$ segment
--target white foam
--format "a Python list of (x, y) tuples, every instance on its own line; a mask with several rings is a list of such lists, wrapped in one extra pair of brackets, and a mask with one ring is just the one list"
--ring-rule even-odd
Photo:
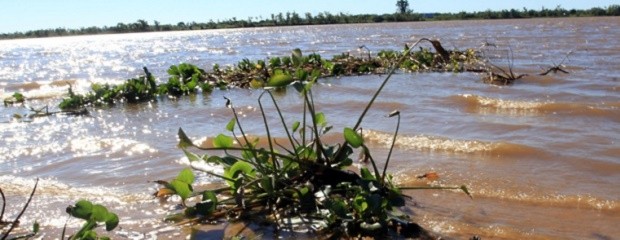
[[(396, 140), (395, 146), (406, 149), (419, 149), (436, 150), (456, 152), (470, 153), (490, 151), (496, 148), (498, 144), (474, 140), (461, 140), (432, 136), (423, 135), (407, 136), (399, 135)], [(376, 131), (369, 130), (364, 132), (364, 139), (382, 144), (388, 147), (391, 145), (393, 139), (393, 135)]]

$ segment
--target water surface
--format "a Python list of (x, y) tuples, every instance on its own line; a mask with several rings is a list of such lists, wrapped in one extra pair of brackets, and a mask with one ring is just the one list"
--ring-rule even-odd
[[(425, 227), (444, 236), (462, 238), (478, 235), (493, 239), (545, 238), (612, 239), (620, 234), (614, 223), (620, 222), (620, 99), (619, 88), (620, 18), (571, 18), (567, 19), (546, 19), (370, 24), (290, 27), (108, 35), (0, 41), (0, 94), (3, 98), (19, 90), (29, 99), (26, 106), (0, 107), (0, 186), (8, 197), (11, 217), (15, 215), (37, 178), (42, 178), (35, 199), (22, 221), (28, 224), (36, 220), (42, 223), (44, 237), (54, 237), (65, 222), (64, 208), (82, 197), (108, 205), (121, 216), (121, 237), (179, 237), (187, 233), (162, 222), (161, 217), (175, 207), (173, 203), (161, 205), (150, 196), (156, 186), (149, 181), (173, 178), (187, 163), (177, 146), (176, 131), (182, 126), (196, 141), (210, 138), (222, 132), (231, 115), (223, 97), (231, 98), (241, 113), (246, 132), (259, 136), (265, 136), (257, 101), (260, 90), (233, 89), (177, 99), (161, 99), (156, 102), (92, 110), (89, 117), (51, 116), (26, 122), (14, 120), (13, 114), (28, 114), (28, 107), (56, 106), (71, 84), (77, 91), (86, 91), (95, 82), (117, 83), (140, 74), (144, 65), (164, 82), (169, 65), (188, 62), (210, 70), (214, 64), (233, 64), (245, 57), (254, 60), (287, 55), (295, 48), (330, 56), (342, 53), (359, 54), (358, 47), (365, 44), (373, 53), (383, 49), (398, 50), (422, 37), (439, 39), (446, 48), (483, 48), (496, 63), (506, 65), (512, 51), (515, 72), (531, 75), (510, 86), (484, 85), (479, 75), (446, 73), (396, 74), (385, 88), (363, 124), (367, 139), (378, 160), (386, 157), (396, 122), (384, 116), (396, 109), (401, 111), (403, 121), (390, 168), (398, 181), (406, 185), (425, 184), (415, 176), (434, 171), (441, 177), (433, 184), (457, 185), (466, 184), (475, 196), (473, 201), (460, 192), (440, 191), (410, 191), (416, 204), (411, 203), (414, 218)], [(324, 112), (336, 132), (353, 124), (384, 77), (371, 75), (324, 79), (313, 89), (319, 110)], [(298, 120), (302, 101), (293, 89), (275, 94), (289, 123)], [(561, 62), (569, 72), (538, 76), (539, 72)], [(206, 184), (215, 180), (202, 174), (198, 181)], [(494, 43), (498, 48), (481, 47), (485, 42)], [(273, 106), (267, 105), (268, 112), (273, 113)]]

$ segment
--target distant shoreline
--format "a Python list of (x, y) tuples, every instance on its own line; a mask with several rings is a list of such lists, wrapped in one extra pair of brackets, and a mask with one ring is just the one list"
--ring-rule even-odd
[(216, 22), (212, 20), (206, 23), (188, 22), (180, 22), (176, 24), (165, 24), (155, 21), (150, 25), (148, 21), (140, 19), (133, 23), (119, 23), (114, 26), (94, 27), (84, 27), (77, 29), (69, 29), (63, 28), (32, 30), (23, 32), (0, 33), (0, 40), (36, 38), (107, 34), (180, 31), (217, 29), (245, 28), (291, 26), (325, 25), (338, 24), (373, 23), (390, 22), (410, 22), (433, 21), (460, 20), (514, 19), (584, 17), (620, 16), (620, 5), (612, 5), (605, 8), (595, 7), (587, 10), (565, 9), (558, 7), (554, 9), (529, 10), (525, 8), (521, 10), (514, 9), (497, 11), (491, 11), (448, 13), (414, 13), (410, 11), (408, 13), (378, 14), (346, 14), (342, 13), (334, 14), (327, 12), (320, 13), (315, 16), (306, 12), (303, 17), (295, 12), (273, 14), (268, 18), (257, 18), (249, 17), (246, 21), (235, 18)]

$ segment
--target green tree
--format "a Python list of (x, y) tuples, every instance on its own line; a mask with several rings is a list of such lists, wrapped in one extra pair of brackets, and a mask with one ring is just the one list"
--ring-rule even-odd
[(409, 5), (408, 0), (398, 0), (396, 4), (397, 8), (397, 12), (403, 14), (405, 14), (409, 12)]
[(135, 24), (136, 27), (138, 31), (148, 31), (149, 29), (149, 25), (147, 21), (142, 19), (139, 19)]

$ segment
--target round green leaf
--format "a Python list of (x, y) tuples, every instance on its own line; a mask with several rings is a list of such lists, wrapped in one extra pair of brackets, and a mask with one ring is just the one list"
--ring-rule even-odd
[(106, 231), (110, 231), (117, 227), (119, 223), (119, 219), (117, 215), (113, 213), (108, 213), (105, 221), (106, 229)]
[(363, 139), (361, 135), (360, 135), (354, 130), (350, 128), (345, 128), (344, 131), (344, 135), (345, 139), (349, 145), (350, 144), (353, 148), (356, 148), (360, 147), (363, 143)]
[(104, 222), (108, 216), (108, 210), (103, 206), (99, 204), (95, 204), (92, 208), (92, 212), (91, 219), (92, 219), (98, 222)]
[(74, 217), (86, 220), (89, 220), (92, 212), (93, 204), (90, 202), (86, 200), (80, 200), (74, 205), (76, 206), (71, 206), (67, 208), (67, 213), (71, 214)]
[(219, 134), (213, 141), (213, 147), (218, 148), (229, 148), (233, 146), (233, 138), (222, 134)]
[(191, 169), (187, 168), (185, 168), (179, 173), (176, 179), (177, 180), (184, 182), (188, 184), (192, 184), (194, 182), (195, 178), (195, 177)]
[(173, 189), (177, 195), (179, 195), (182, 199), (183, 201), (191, 196), (192, 191), (191, 186), (191, 185), (185, 182), (175, 179), (170, 184)]
[(325, 113), (320, 112), (315, 114), (315, 121), (316, 125), (323, 127), (325, 127), (327, 124), (326, 118), (324, 114)]
[(204, 215), (208, 215), (214, 212), (216, 209), (218, 202), (216, 195), (213, 191), (204, 191), (203, 194), (201, 203), (196, 204), (196, 209), (199, 213)]
[(211, 191), (204, 191), (202, 197), (202, 201), (205, 201), (210, 200), (214, 202), (218, 202), (215, 192)]
[[(240, 175), (238, 174), (243, 173), (249, 176), (253, 176), (255, 175), (254, 170), (252, 165), (246, 162), (240, 161), (236, 161), (230, 168), (226, 169), (225, 168), (224, 176), (230, 179), (235, 179)], [(235, 188), (235, 182), (229, 181), (227, 181), (228, 185), (234, 188)]]
[(267, 86), (274, 87), (283, 87), (293, 82), (293, 77), (287, 74), (277, 74), (273, 76), (272, 76), (267, 83)]
[(354, 198), (353, 205), (357, 212), (361, 214), (365, 212), (368, 208), (368, 204), (365, 198), (366, 197), (360, 196), (362, 195), (358, 195)]

